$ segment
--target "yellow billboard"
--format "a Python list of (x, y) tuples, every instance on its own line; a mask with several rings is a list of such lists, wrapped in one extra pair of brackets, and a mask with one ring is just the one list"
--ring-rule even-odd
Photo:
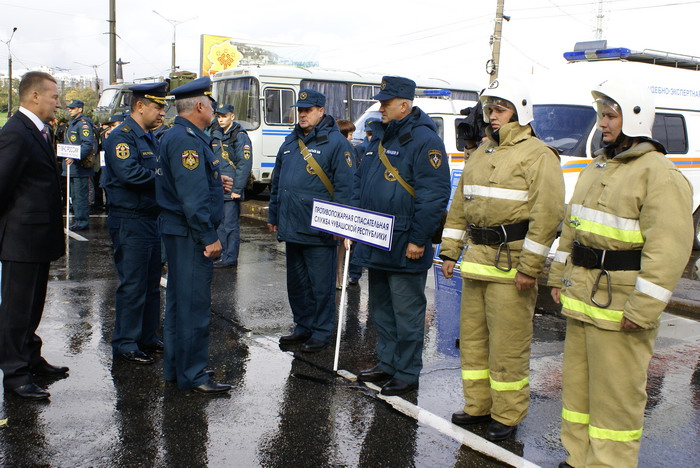
[(239, 52), (237, 47), (230, 42), (232, 38), (222, 36), (202, 35), (201, 40), (201, 76), (212, 76), (217, 72), (237, 67), (243, 55)]

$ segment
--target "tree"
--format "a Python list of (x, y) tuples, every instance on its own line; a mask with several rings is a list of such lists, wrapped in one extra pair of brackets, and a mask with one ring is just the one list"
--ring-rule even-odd
[(67, 104), (76, 99), (84, 102), (84, 114), (93, 119), (93, 111), (96, 106), (98, 101), (98, 97), (94, 89), (90, 88), (69, 88), (65, 94), (65, 103)]

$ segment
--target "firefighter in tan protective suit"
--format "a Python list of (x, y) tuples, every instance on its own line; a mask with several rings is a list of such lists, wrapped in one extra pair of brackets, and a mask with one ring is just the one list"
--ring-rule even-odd
[(565, 218), (562, 235), (549, 278), (554, 300), (562, 303), (562, 312), (567, 318), (563, 376), (562, 443), (570, 455), (559, 467), (636, 467), (646, 400), (646, 374), (659, 324), (659, 319), (689, 258), (693, 238), (691, 187), (685, 178), (664, 155), (664, 147), (651, 139), (655, 112), (651, 93), (647, 88), (628, 82), (605, 81), (592, 90), (604, 147), (595, 154), (595, 159), (581, 172)]
[(460, 332), (460, 351), (465, 407), (452, 415), (453, 424), (467, 425), (490, 421), (486, 436), (490, 441), (509, 438), (526, 415), (529, 402), (529, 363), (533, 316), (537, 293), (536, 277), (540, 274), (564, 213), (564, 182), (557, 153), (534, 136), (530, 123), (534, 119), (529, 94), (513, 80), (497, 80), (480, 97), (489, 138), (467, 160), (450, 209), (443, 234), (440, 256), (443, 260), (442, 274), (449, 279), (466, 243), (468, 247), (459, 266), (463, 280)]

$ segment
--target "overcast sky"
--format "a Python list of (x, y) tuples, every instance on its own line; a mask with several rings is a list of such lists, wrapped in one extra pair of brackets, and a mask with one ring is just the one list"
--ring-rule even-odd
[[(490, 56), (489, 36), (493, 33), (496, 0), (402, 0), (333, 2), (313, 0), (292, 2), (284, 0), (225, 1), (117, 0), (117, 56), (130, 63), (124, 67), (124, 80), (167, 74), (170, 69), (173, 26), (152, 11), (171, 19), (186, 22), (177, 27), (177, 63), (181, 70), (199, 71), (200, 34), (229, 36), (242, 40), (319, 45), (320, 65), (327, 68), (463, 80), (486, 84), (485, 63)], [(13, 68), (20, 70), (48, 66), (67, 69), (70, 74), (93, 74), (89, 65), (99, 65), (98, 74), (107, 82), (109, 0), (31, 1), (0, 1), (0, 41), (7, 41), (14, 26), (18, 28), (12, 41)], [(598, 1), (590, 0), (505, 0), (505, 14), (512, 18), (504, 24), (501, 64), (501, 74), (518, 75), (547, 70), (563, 63), (562, 53), (572, 49), (575, 42), (594, 39)], [(647, 48), (700, 56), (698, 25), (700, 1), (609, 0), (604, 2), (604, 35), (609, 45), (640, 50)], [(7, 74), (7, 47), (0, 43), (0, 73)]]

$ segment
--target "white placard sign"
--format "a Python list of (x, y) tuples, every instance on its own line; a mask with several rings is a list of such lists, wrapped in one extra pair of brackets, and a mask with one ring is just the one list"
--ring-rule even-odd
[(394, 216), (352, 207), (322, 200), (314, 199), (312, 211), (311, 227), (326, 232), (367, 244), (385, 250), (391, 250), (393, 236)]
[(99, 152), (100, 161), (100, 165), (101, 167), (105, 167), (106, 166), (105, 157), (105, 151), (103, 150)]
[(74, 159), (80, 159), (80, 153), (81, 145), (57, 144), (57, 156), (60, 157)]

